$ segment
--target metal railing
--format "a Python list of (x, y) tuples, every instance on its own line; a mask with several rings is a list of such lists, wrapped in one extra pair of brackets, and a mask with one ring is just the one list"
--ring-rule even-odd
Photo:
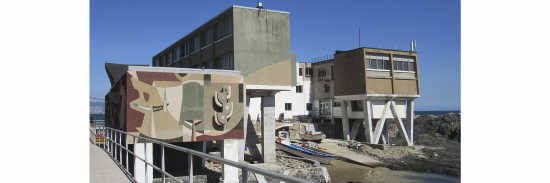
[[(101, 132), (105, 137), (104, 143), (97, 144), (95, 139), (93, 140), (94, 144), (98, 145), (109, 152), (109, 155), (116, 159), (120, 159), (120, 163), (122, 166), (122, 151), (124, 150), (126, 154), (126, 171), (129, 172), (128, 159), (130, 153), (134, 156), (134, 165), (138, 159), (145, 163), (145, 181), (148, 181), (148, 165), (162, 174), (162, 183), (166, 183), (166, 176), (177, 182), (184, 183), (165, 171), (165, 165), (164, 148), (166, 147), (189, 154), (188, 155), (188, 164), (189, 182), (193, 183), (193, 162), (192, 160), (193, 156), (197, 156), (237, 168), (242, 169), (242, 182), (248, 182), (248, 172), (255, 173), (278, 180), (288, 182), (300, 182), (309, 183), (309, 181), (259, 168), (249, 165), (229, 160), (212, 155), (166, 143), (145, 137), (136, 136), (123, 131), (117, 130), (109, 127), (90, 125), (90, 129), (91, 137), (96, 138), (96, 132)], [(154, 166), (147, 157), (147, 142), (159, 144), (161, 147), (161, 167)], [(133, 137), (133, 141), (136, 145), (136, 139), (140, 139), (144, 141), (144, 153), (145, 159), (136, 155), (136, 146), (134, 146), (133, 152), (128, 149), (128, 138), (129, 136)], [(122, 134), (124, 134), (126, 143), (122, 144)], [(135, 179), (136, 170), (134, 170), (133, 178)]]

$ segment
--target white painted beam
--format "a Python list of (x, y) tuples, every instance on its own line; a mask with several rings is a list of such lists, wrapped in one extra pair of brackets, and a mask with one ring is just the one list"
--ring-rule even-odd
[[(224, 139), (226, 140), (222, 140), (223, 145), (221, 146), (223, 150), (222, 151), (222, 158), (233, 161), (237, 162), (238, 160), (238, 149), (237, 151), (238, 145), (238, 140), (236, 139)], [(225, 165), (222, 165), (222, 178), (224, 183), (238, 183), (239, 181), (239, 170), (238, 168), (227, 165), (223, 164)]]
[(402, 139), (406, 142), (408, 146), (412, 146), (412, 144), (409, 139), (406, 133), (405, 134), (406, 130), (404, 124), (403, 124), (401, 119), (399, 115), (398, 114), (397, 110), (395, 106), (395, 102), (393, 101), (391, 101), (391, 110), (396, 120), (395, 120), (398, 127), (398, 131)]
[(348, 107), (348, 101), (342, 100), (341, 102), (342, 120), (343, 134), (344, 140), (350, 140), (349, 122), (347, 109)]
[(382, 111), (382, 116), (378, 121), (375, 128), (374, 135), (374, 143), (377, 144), (379, 143), (380, 137), (381, 136), (383, 127), (384, 127), (386, 116), (387, 111), (391, 109), (389, 109), (390, 105), (390, 101), (386, 101), (383, 112)]
[(261, 125), (262, 145), (262, 155), (263, 163), (276, 163), (275, 144), (275, 96), (266, 96), (261, 98), (262, 107), (261, 111), (262, 115)]
[(407, 134), (409, 138), (411, 144), (414, 145), (414, 100), (407, 100)]
[(373, 135), (372, 116), (372, 105), (370, 100), (363, 100), (364, 118), (364, 126), (365, 130), (366, 142), (370, 143), (374, 143), (373, 140)]

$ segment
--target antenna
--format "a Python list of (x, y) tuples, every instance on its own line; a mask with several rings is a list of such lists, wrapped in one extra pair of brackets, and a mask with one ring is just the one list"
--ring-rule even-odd
[(396, 46), (396, 41), (395, 44), (395, 49), (397, 49)]
[(361, 35), (360, 37), (361, 33), (361, 27), (359, 23), (359, 48), (361, 48)]

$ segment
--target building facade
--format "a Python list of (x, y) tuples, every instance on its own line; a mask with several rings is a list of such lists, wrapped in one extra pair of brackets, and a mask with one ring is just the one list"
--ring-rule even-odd
[[(335, 130), (341, 130), (343, 138), (349, 140), (354, 140), (358, 134), (358, 130), (362, 124), (365, 130), (366, 141), (372, 143), (389, 143), (389, 124), (384, 121), (388, 118), (396, 118), (400, 130), (411, 135), (402, 135), (410, 146), (413, 142), (412, 135), (414, 100), (420, 96), (419, 78), (417, 53), (413, 51), (407, 51), (371, 48), (359, 48), (354, 50), (344, 51), (336, 51), (333, 59), (313, 63), (312, 92), (313, 114), (317, 114), (321, 122), (329, 120), (337, 126)], [(405, 120), (400, 122), (401, 118)], [(408, 128), (403, 125), (407, 124)]]

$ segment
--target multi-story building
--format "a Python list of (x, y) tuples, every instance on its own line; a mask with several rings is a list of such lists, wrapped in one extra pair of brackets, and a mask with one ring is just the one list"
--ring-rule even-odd
[[(262, 162), (275, 162), (275, 119), (278, 115), (277, 101), (285, 101), (284, 97), (276, 97), (277, 92), (295, 90), (297, 70), (296, 55), (290, 52), (290, 45), (289, 12), (266, 10), (260, 4), (255, 8), (236, 6), (232, 6), (217, 15), (152, 57), (152, 66), (159, 67), (198, 68), (219, 70), (238, 70), (242, 76), (246, 95), (242, 100), (246, 101), (245, 114), (249, 114), (249, 109), (256, 110), (260, 109), (263, 123), (262, 132), (263, 141), (261, 150)], [(245, 141), (239, 139), (239, 160), (243, 160)], [(247, 128), (248, 115), (244, 115), (244, 127)], [(257, 152), (254, 158), (259, 160)], [(252, 141), (248, 144), (256, 144)], [(247, 141), (252, 140), (246, 137)]]
[[(406, 119), (405, 123), (401, 122), (403, 129), (399, 130), (407, 133), (407, 143), (412, 146), (413, 102), (420, 95), (417, 53), (413, 51), (407, 51), (371, 48), (359, 48), (354, 50), (344, 51), (336, 51), (334, 58), (318, 62), (312, 64), (313, 73), (312, 84), (312, 93), (313, 113), (323, 121), (331, 121), (336, 127), (336, 131), (342, 131), (340, 138), (353, 139), (357, 136), (359, 127), (364, 124), (366, 142), (377, 143), (381, 140), (388, 144), (388, 123), (383, 122), (387, 118), (397, 117)], [(380, 134), (385, 135), (380, 138)]]
[(295, 86), (296, 65), (295, 54), (290, 52), (289, 12), (285, 12), (237, 6), (230, 7), (152, 57), (152, 66), (158, 67), (202, 68), (207, 69), (239, 70), (244, 77), (244, 83), (251, 85)]

